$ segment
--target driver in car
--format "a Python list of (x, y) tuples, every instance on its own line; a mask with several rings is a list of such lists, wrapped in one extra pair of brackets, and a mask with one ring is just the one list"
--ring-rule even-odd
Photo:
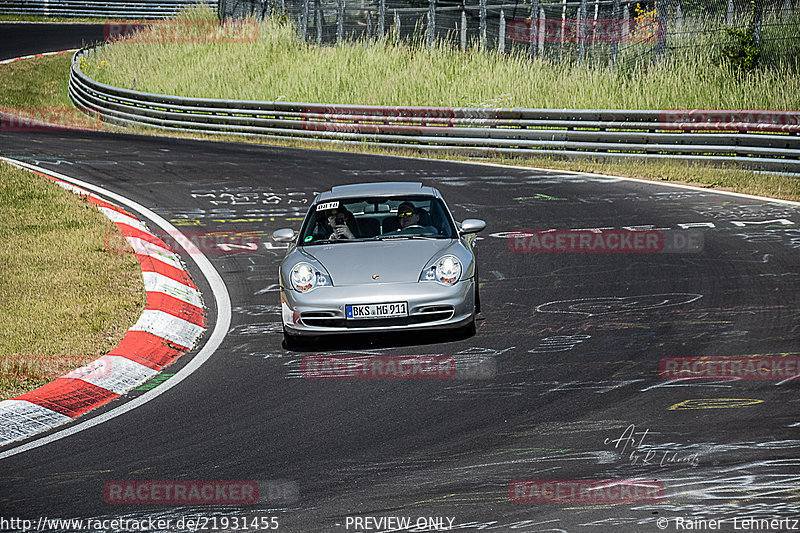
[(420, 225), (420, 214), (413, 204), (409, 202), (403, 202), (398, 207), (397, 213), (400, 229), (401, 230), (412, 226), (416, 226)]

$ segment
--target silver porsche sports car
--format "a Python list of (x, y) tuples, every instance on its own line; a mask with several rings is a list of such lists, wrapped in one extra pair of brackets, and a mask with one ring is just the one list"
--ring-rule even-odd
[(469, 219), (456, 223), (438, 190), (418, 183), (383, 182), (338, 186), (317, 196), (305, 218), (299, 234), (288, 228), (273, 232), (273, 239), (291, 243), (279, 270), (284, 335), (287, 347), (297, 343), (300, 337), (359, 332), (383, 332), (418, 329), (459, 329), (474, 333), (476, 315), (480, 309), (475, 254), (476, 233), (485, 228), (484, 220)]

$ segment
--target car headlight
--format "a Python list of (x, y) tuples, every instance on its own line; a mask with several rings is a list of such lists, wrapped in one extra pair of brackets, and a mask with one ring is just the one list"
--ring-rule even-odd
[(293, 267), (290, 275), (292, 288), (300, 292), (306, 292), (311, 290), (318, 286), (327, 286), (331, 285), (330, 281), (327, 275), (316, 270), (310, 263), (300, 262)]
[(445, 255), (440, 258), (431, 266), (422, 273), (420, 281), (436, 281), (445, 285), (453, 285), (460, 279), (462, 271), (462, 265), (458, 258), (452, 255)]

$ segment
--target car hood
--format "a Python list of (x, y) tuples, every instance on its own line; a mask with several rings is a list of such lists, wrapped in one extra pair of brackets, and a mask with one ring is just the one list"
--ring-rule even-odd
[(419, 280), (422, 270), (434, 256), (440, 255), (449, 249), (461, 246), (457, 240), (444, 239), (408, 240), (399, 240), (350, 243), (338, 243), (330, 245), (318, 245), (305, 247), (303, 251), (313, 257), (323, 265), (330, 275), (335, 286), (358, 284), (365, 284), (409, 282), (415, 282)]

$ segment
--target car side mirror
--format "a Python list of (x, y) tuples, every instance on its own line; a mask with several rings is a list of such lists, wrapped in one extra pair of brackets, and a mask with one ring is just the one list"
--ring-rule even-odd
[(275, 241), (282, 242), (289, 242), (293, 240), (295, 236), (295, 232), (290, 228), (283, 228), (274, 231), (272, 236)]
[(486, 225), (485, 221), (478, 219), (465, 219), (461, 224), (459, 232), (460, 234), (465, 235), (463, 234), (477, 233), (485, 229)]

